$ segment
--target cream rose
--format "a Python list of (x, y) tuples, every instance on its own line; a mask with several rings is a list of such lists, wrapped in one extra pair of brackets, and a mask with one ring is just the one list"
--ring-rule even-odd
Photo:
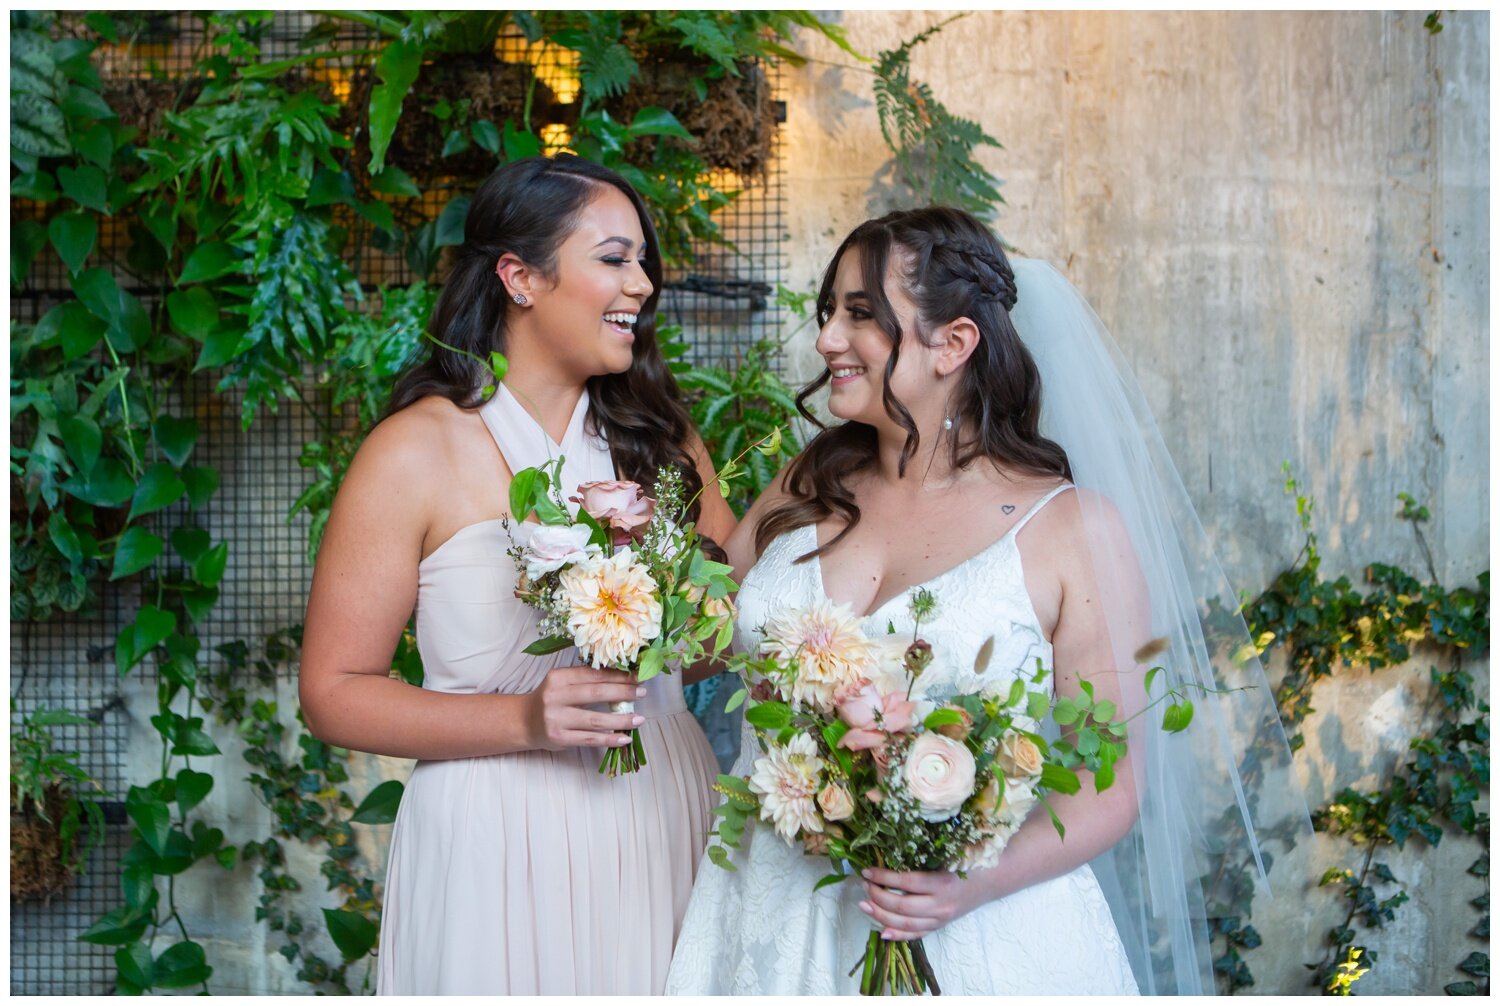
[(996, 761), (1007, 776), (1017, 776), (1033, 779), (1040, 776), (1042, 771), (1043, 757), (1037, 745), (1026, 736), (1011, 731), (1003, 738), (996, 756)]
[(975, 761), (966, 746), (936, 733), (924, 733), (917, 737), (907, 754), (903, 772), (907, 790), (917, 803), (919, 816), (930, 822), (945, 820), (955, 815), (972, 793), (975, 779)]
[(851, 796), (844, 787), (830, 783), (818, 795), (817, 801), (825, 820), (832, 822), (844, 820), (853, 815), (854, 805)]
[(588, 547), (591, 529), (585, 525), (562, 526), (550, 525), (534, 526), (524, 551), (524, 557), (527, 577), (534, 580), (565, 565), (579, 561), (590, 554)]

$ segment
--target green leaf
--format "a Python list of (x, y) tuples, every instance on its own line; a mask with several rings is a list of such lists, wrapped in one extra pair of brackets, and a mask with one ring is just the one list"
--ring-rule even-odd
[(1117, 711), (1117, 708), (1114, 702), (1108, 699), (1097, 702), (1091, 714), (1092, 718), (1098, 722), (1106, 722), (1114, 719)]
[(1040, 779), (1041, 786), (1058, 793), (1065, 794), (1077, 793), (1082, 788), (1076, 774), (1072, 771), (1051, 763), (1044, 763)]
[(64, 557), (74, 564), (81, 562), (83, 556), (82, 545), (76, 532), (68, 521), (64, 512), (59, 510), (52, 513), (48, 521), (48, 530), (50, 539)]
[(142, 837), (157, 855), (163, 854), (168, 834), (171, 829), (171, 815), (167, 804), (148, 789), (132, 786), (126, 801), (126, 813), (136, 825)]
[(185, 768), (176, 775), (176, 801), (184, 814), (188, 813), (202, 801), (212, 789), (214, 778), (211, 774), (198, 772)]
[(48, 343), (55, 339), (59, 340), (65, 361), (70, 362), (93, 350), (105, 333), (107, 326), (105, 322), (93, 316), (79, 300), (70, 299), (62, 302), (46, 313), (37, 326), (36, 337), (40, 343)]
[(190, 455), (198, 437), (198, 425), (195, 420), (167, 415), (161, 415), (153, 426), (153, 439), (175, 467), (181, 467)]
[(545, 655), (557, 652), (575, 644), (573, 638), (566, 636), (556, 635), (540, 638), (524, 648), (522, 652), (531, 655)]
[[(40, 94), (18, 92), (13, 88), (10, 100), (11, 122), (10, 140), (13, 150), (31, 156), (33, 162), (23, 167), (22, 171), (34, 171), (36, 157), (64, 157), (72, 150), (67, 136), (65, 116), (54, 102)], [(14, 81), (15, 61), (12, 60), (12, 72)]]
[(140, 527), (130, 527), (123, 534), (117, 546), (110, 580), (114, 580), (130, 575), (147, 567), (159, 557), (164, 549), (164, 543), (162, 539)]
[(59, 193), (51, 173), (44, 171), (32, 171), (16, 176), (11, 182), (11, 197), (17, 199), (22, 199), (44, 203), (57, 200)]
[(201, 727), (202, 718), (191, 718), (180, 725), (174, 735), (171, 751), (172, 755), (207, 756), (221, 754), (220, 750), (214, 741)]
[(501, 139), (499, 131), (492, 121), (485, 120), (478, 120), (471, 125), (471, 134), (476, 144), (492, 155), (498, 155), (501, 148)]
[(57, 169), (57, 179), (64, 195), (85, 208), (103, 214), (109, 214), (107, 202), (107, 180), (104, 172), (94, 165), (83, 165), (79, 166), (63, 165)]
[(138, 517), (159, 510), (176, 502), (186, 494), (186, 485), (170, 464), (159, 462), (148, 466), (135, 491), (127, 520), (133, 520)]
[(434, 243), (439, 247), (461, 245), (464, 240), (464, 228), (471, 201), (470, 196), (458, 196), (447, 203), (437, 219)]
[(218, 588), (189, 587), (183, 590), (181, 597), (185, 609), (190, 619), (196, 624), (201, 624), (211, 612), (218, 599)]
[(1071, 698), (1065, 697), (1057, 700), (1053, 708), (1053, 717), (1058, 726), (1069, 726), (1080, 718), (1080, 709), (1077, 701)]
[(962, 718), (957, 710), (945, 708), (935, 710), (927, 716), (923, 722), (924, 727), (928, 730), (935, 730), (937, 727), (961, 722)]
[(1162, 729), (1170, 733), (1176, 733), (1186, 729), (1191, 722), (1194, 712), (1193, 702), (1186, 700), (1172, 704), (1167, 707), (1163, 714)]
[(246, 327), (241, 323), (237, 325), (228, 324), (216, 329), (205, 337), (202, 351), (194, 365), (194, 371), (223, 366), (241, 353), (245, 341)]
[(227, 565), (228, 543), (220, 543), (200, 556), (192, 562), (192, 576), (195, 581), (206, 587), (216, 587), (222, 579)]
[(114, 958), (120, 978), (143, 991), (151, 987), (152, 973), (152, 957), (150, 951), (143, 943), (134, 942), (125, 947), (122, 947), (115, 952)]
[(507, 119), (504, 125), (502, 142), (506, 160), (512, 161), (539, 155), (542, 149), (539, 138), (528, 130), (516, 130), (512, 121)]
[(71, 274), (78, 273), (94, 247), (98, 231), (97, 217), (89, 213), (76, 210), (56, 215), (48, 224), (47, 232), (53, 246)]
[(725, 713), (731, 712), (740, 706), (747, 696), (748, 692), (745, 688), (741, 687), (731, 695), (724, 708)]
[(782, 702), (768, 701), (755, 704), (747, 708), (744, 718), (754, 726), (766, 731), (779, 730), (789, 725), (792, 720), (792, 712), (789, 706)]
[(347, 171), (335, 171), (328, 168), (320, 168), (314, 175), (309, 187), (304, 203), (307, 208), (315, 208), (328, 205), (343, 203), (351, 205), (357, 201), (357, 195), (352, 178)]
[(69, 87), (61, 106), (65, 115), (75, 118), (86, 118), (108, 120), (116, 118), (115, 114), (99, 94), (86, 88), (74, 85)]
[(400, 115), (403, 101), (419, 74), (424, 51), (420, 43), (397, 39), (389, 44), (377, 59), (375, 69), (380, 82), (372, 89), (369, 110), (371, 159), (368, 168), (370, 175), (379, 175), (383, 172), (385, 155)]
[(218, 325), (220, 313), (218, 304), (210, 290), (202, 286), (194, 286), (184, 290), (176, 290), (169, 293), (166, 298), (167, 311), (173, 328), (178, 332), (200, 342), (205, 341)]
[(102, 448), (102, 434), (97, 423), (87, 416), (74, 414), (61, 417), (58, 422), (58, 426), (65, 450), (79, 472), (91, 472), (98, 462)]
[(389, 205), (380, 201), (354, 203), (355, 210), (364, 218), (379, 229), (392, 232), (397, 230), (393, 212)]
[(105, 171), (108, 172), (115, 149), (114, 130), (106, 123), (97, 123), (81, 134), (74, 137), (74, 149)]
[(242, 262), (230, 245), (221, 241), (211, 241), (199, 245), (190, 253), (177, 280), (179, 285), (213, 280), (228, 274), (242, 272)]
[(371, 187), (373, 191), (383, 194), (406, 198), (419, 198), (423, 193), (407, 173), (396, 165), (386, 165), (381, 172), (371, 177)]
[(120, 316), (120, 291), (112, 274), (106, 268), (94, 267), (76, 274), (70, 281), (73, 289), (85, 307), (96, 317), (107, 322), (112, 322)]
[(664, 666), (665, 656), (663, 652), (655, 647), (650, 647), (640, 652), (638, 671), (636, 675), (638, 682), (647, 682), (662, 672)]
[(815, 891), (842, 882), (847, 879), (847, 875), (842, 873), (834, 873), (823, 876), (816, 882), (813, 889)]
[(179, 474), (185, 484), (190, 506), (195, 509), (201, 508), (212, 496), (219, 486), (219, 475), (215, 469), (204, 466), (184, 466)]
[(35, 259), (47, 242), (48, 233), (38, 221), (27, 219), (17, 223), (12, 227), (11, 238), (11, 277), (13, 285), (19, 287), (23, 286)]
[(87, 477), (80, 478), (77, 474), (62, 485), (63, 490), (87, 503), (98, 506), (113, 507), (118, 506), (130, 499), (135, 490), (135, 484), (121, 464), (114, 459), (104, 458), (99, 461)]
[(168, 638), (175, 629), (177, 620), (175, 613), (163, 610), (153, 605), (145, 605), (137, 612), (136, 617), (122, 628), (117, 636), (115, 656), (117, 672), (122, 676), (143, 659), (145, 655)]
[(182, 941), (170, 947), (157, 958), (153, 967), (154, 985), (160, 988), (181, 988), (206, 982), (212, 974), (212, 968), (206, 964), (206, 956), (202, 946), (190, 941)]
[(532, 509), (532, 502), (535, 491), (538, 472), (537, 468), (525, 468), (514, 474), (509, 489), (509, 497), (510, 515), (514, 520), (523, 521), (528, 517)]
[(352, 821), (365, 824), (387, 824), (395, 820), (404, 789), (404, 784), (398, 780), (388, 780), (375, 787), (360, 804), (351, 818)]
[(126, 945), (136, 942), (146, 930), (150, 918), (138, 910), (125, 907), (121, 907), (110, 912), (98, 919), (77, 938), (81, 941), (105, 945)]
[(645, 106), (639, 110), (627, 128), (628, 134), (633, 138), (644, 136), (659, 135), (671, 136), (685, 140), (696, 142), (692, 134), (685, 129), (673, 113), (666, 109), (658, 106)]
[(356, 912), (324, 908), (323, 913), (331, 938), (346, 960), (356, 960), (366, 955), (374, 946), (378, 933), (376, 926), (368, 919)]

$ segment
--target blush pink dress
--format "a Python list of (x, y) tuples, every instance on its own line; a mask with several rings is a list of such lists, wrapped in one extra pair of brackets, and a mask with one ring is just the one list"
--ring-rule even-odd
[[(392, 836), (379, 947), (377, 991), (384, 994), (660, 994), (708, 832), (716, 763), (700, 727), (684, 704), (680, 674), (656, 676), (637, 705), (647, 765), (637, 773), (611, 779), (598, 773), (601, 748), (534, 752), (417, 763), (408, 780)], [(520, 652), (537, 637), (537, 614), (512, 596), (517, 576), (506, 528), (499, 519), (466, 526), (420, 563), (415, 628), (428, 689), (459, 693), (525, 693), (536, 689), (550, 669), (580, 663), (575, 649), (538, 657)], [(579, 402), (561, 444), (554, 443), (503, 386), (479, 411), (512, 472), (564, 455), (564, 486), (615, 477), (606, 443), (585, 429), (587, 394)], [(522, 542), (533, 525), (511, 523), (510, 530)]]

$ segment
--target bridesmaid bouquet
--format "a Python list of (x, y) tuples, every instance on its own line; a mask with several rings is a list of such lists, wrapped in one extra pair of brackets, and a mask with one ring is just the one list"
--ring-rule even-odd
[[(934, 651), (917, 633), (936, 605), (931, 592), (917, 589), (910, 598), (915, 625), (912, 638), (868, 637), (849, 608), (823, 599), (806, 608), (783, 610), (766, 621), (760, 655), (741, 655), (732, 663), (748, 686), (730, 698), (729, 709), (750, 698), (745, 714), (762, 749), (748, 777), (720, 776), (716, 788), (728, 798), (715, 812), (723, 819), (707, 852), (716, 865), (734, 870), (724, 846), (739, 848), (745, 827), (755, 818), (770, 824), (783, 841), (833, 861), (835, 871), (818, 881), (815, 889), (838, 882), (869, 866), (898, 871), (966, 871), (991, 867), (1038, 802), (1046, 808), (1060, 834), (1065, 829), (1046, 802), (1046, 794), (1079, 791), (1078, 769), (1089, 769), (1100, 792), (1112, 784), (1115, 764), (1126, 752), (1126, 727), (1109, 700), (1094, 701), (1092, 686), (1083, 681), (1083, 698), (1054, 700), (1044, 684), (1049, 674), (1039, 661), (1004, 687), (933, 700), (921, 682)], [(885, 941), (873, 930), (859, 963), (862, 995), (941, 993), (921, 941)], [(1043, 739), (1036, 726), (1048, 716), (1073, 729), (1077, 744)], [(1191, 718), (1191, 703), (1180, 702), (1168, 716), (1180, 730)], [(993, 637), (977, 654), (974, 673), (982, 676), (993, 653)]]
[[(730, 645), (733, 629), (731, 566), (707, 558), (692, 523), (683, 523), (682, 483), (676, 469), (661, 468), (651, 498), (633, 481), (584, 482), (569, 499), (579, 507), (570, 514), (557, 485), (562, 459), (548, 465), (517, 472), (511, 484), (511, 515), (523, 521), (534, 511), (541, 523), (525, 543), (509, 550), (520, 573), (515, 596), (543, 613), (540, 638), (524, 649), (527, 654), (548, 654), (573, 645), (592, 667), (625, 670), (642, 683), (677, 666), (717, 657)], [(599, 772), (613, 776), (636, 771), (647, 762), (637, 729), (630, 730), (631, 744), (606, 751)], [(612, 712), (630, 712), (633, 702), (612, 703)]]

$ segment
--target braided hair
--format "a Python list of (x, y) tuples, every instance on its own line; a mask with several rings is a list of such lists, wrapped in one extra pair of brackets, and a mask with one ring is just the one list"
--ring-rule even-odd
[[(1042, 390), (1038, 370), (1009, 318), (1018, 294), (1014, 273), (999, 243), (983, 224), (963, 210), (937, 206), (896, 212), (861, 224), (842, 242), (825, 271), (817, 301), (818, 323), (824, 326), (834, 312), (834, 280), (843, 254), (858, 254), (872, 316), (893, 346), (884, 368), (883, 404), (888, 415), (908, 433), (897, 468), (901, 475), (920, 445), (920, 434), (910, 413), (890, 389), (904, 337), (900, 322), (880, 282), (895, 248), (901, 287), (917, 309), (915, 338), (925, 342), (929, 331), (963, 316), (974, 322), (981, 338), (959, 374), (952, 405), (963, 421), (948, 439), (951, 466), (962, 470), (980, 458), (1038, 475), (1072, 478), (1067, 456), (1059, 445), (1039, 435)], [(806, 406), (807, 399), (830, 381), (827, 370), (800, 391), (797, 402), (802, 415), (822, 429), (788, 467), (784, 485), (787, 498), (767, 511), (755, 530), (757, 552), (783, 533), (836, 515), (845, 527), (831, 542), (799, 558), (805, 560), (834, 547), (861, 519), (848, 480), (877, 463), (875, 428), (853, 420), (827, 428)]]

